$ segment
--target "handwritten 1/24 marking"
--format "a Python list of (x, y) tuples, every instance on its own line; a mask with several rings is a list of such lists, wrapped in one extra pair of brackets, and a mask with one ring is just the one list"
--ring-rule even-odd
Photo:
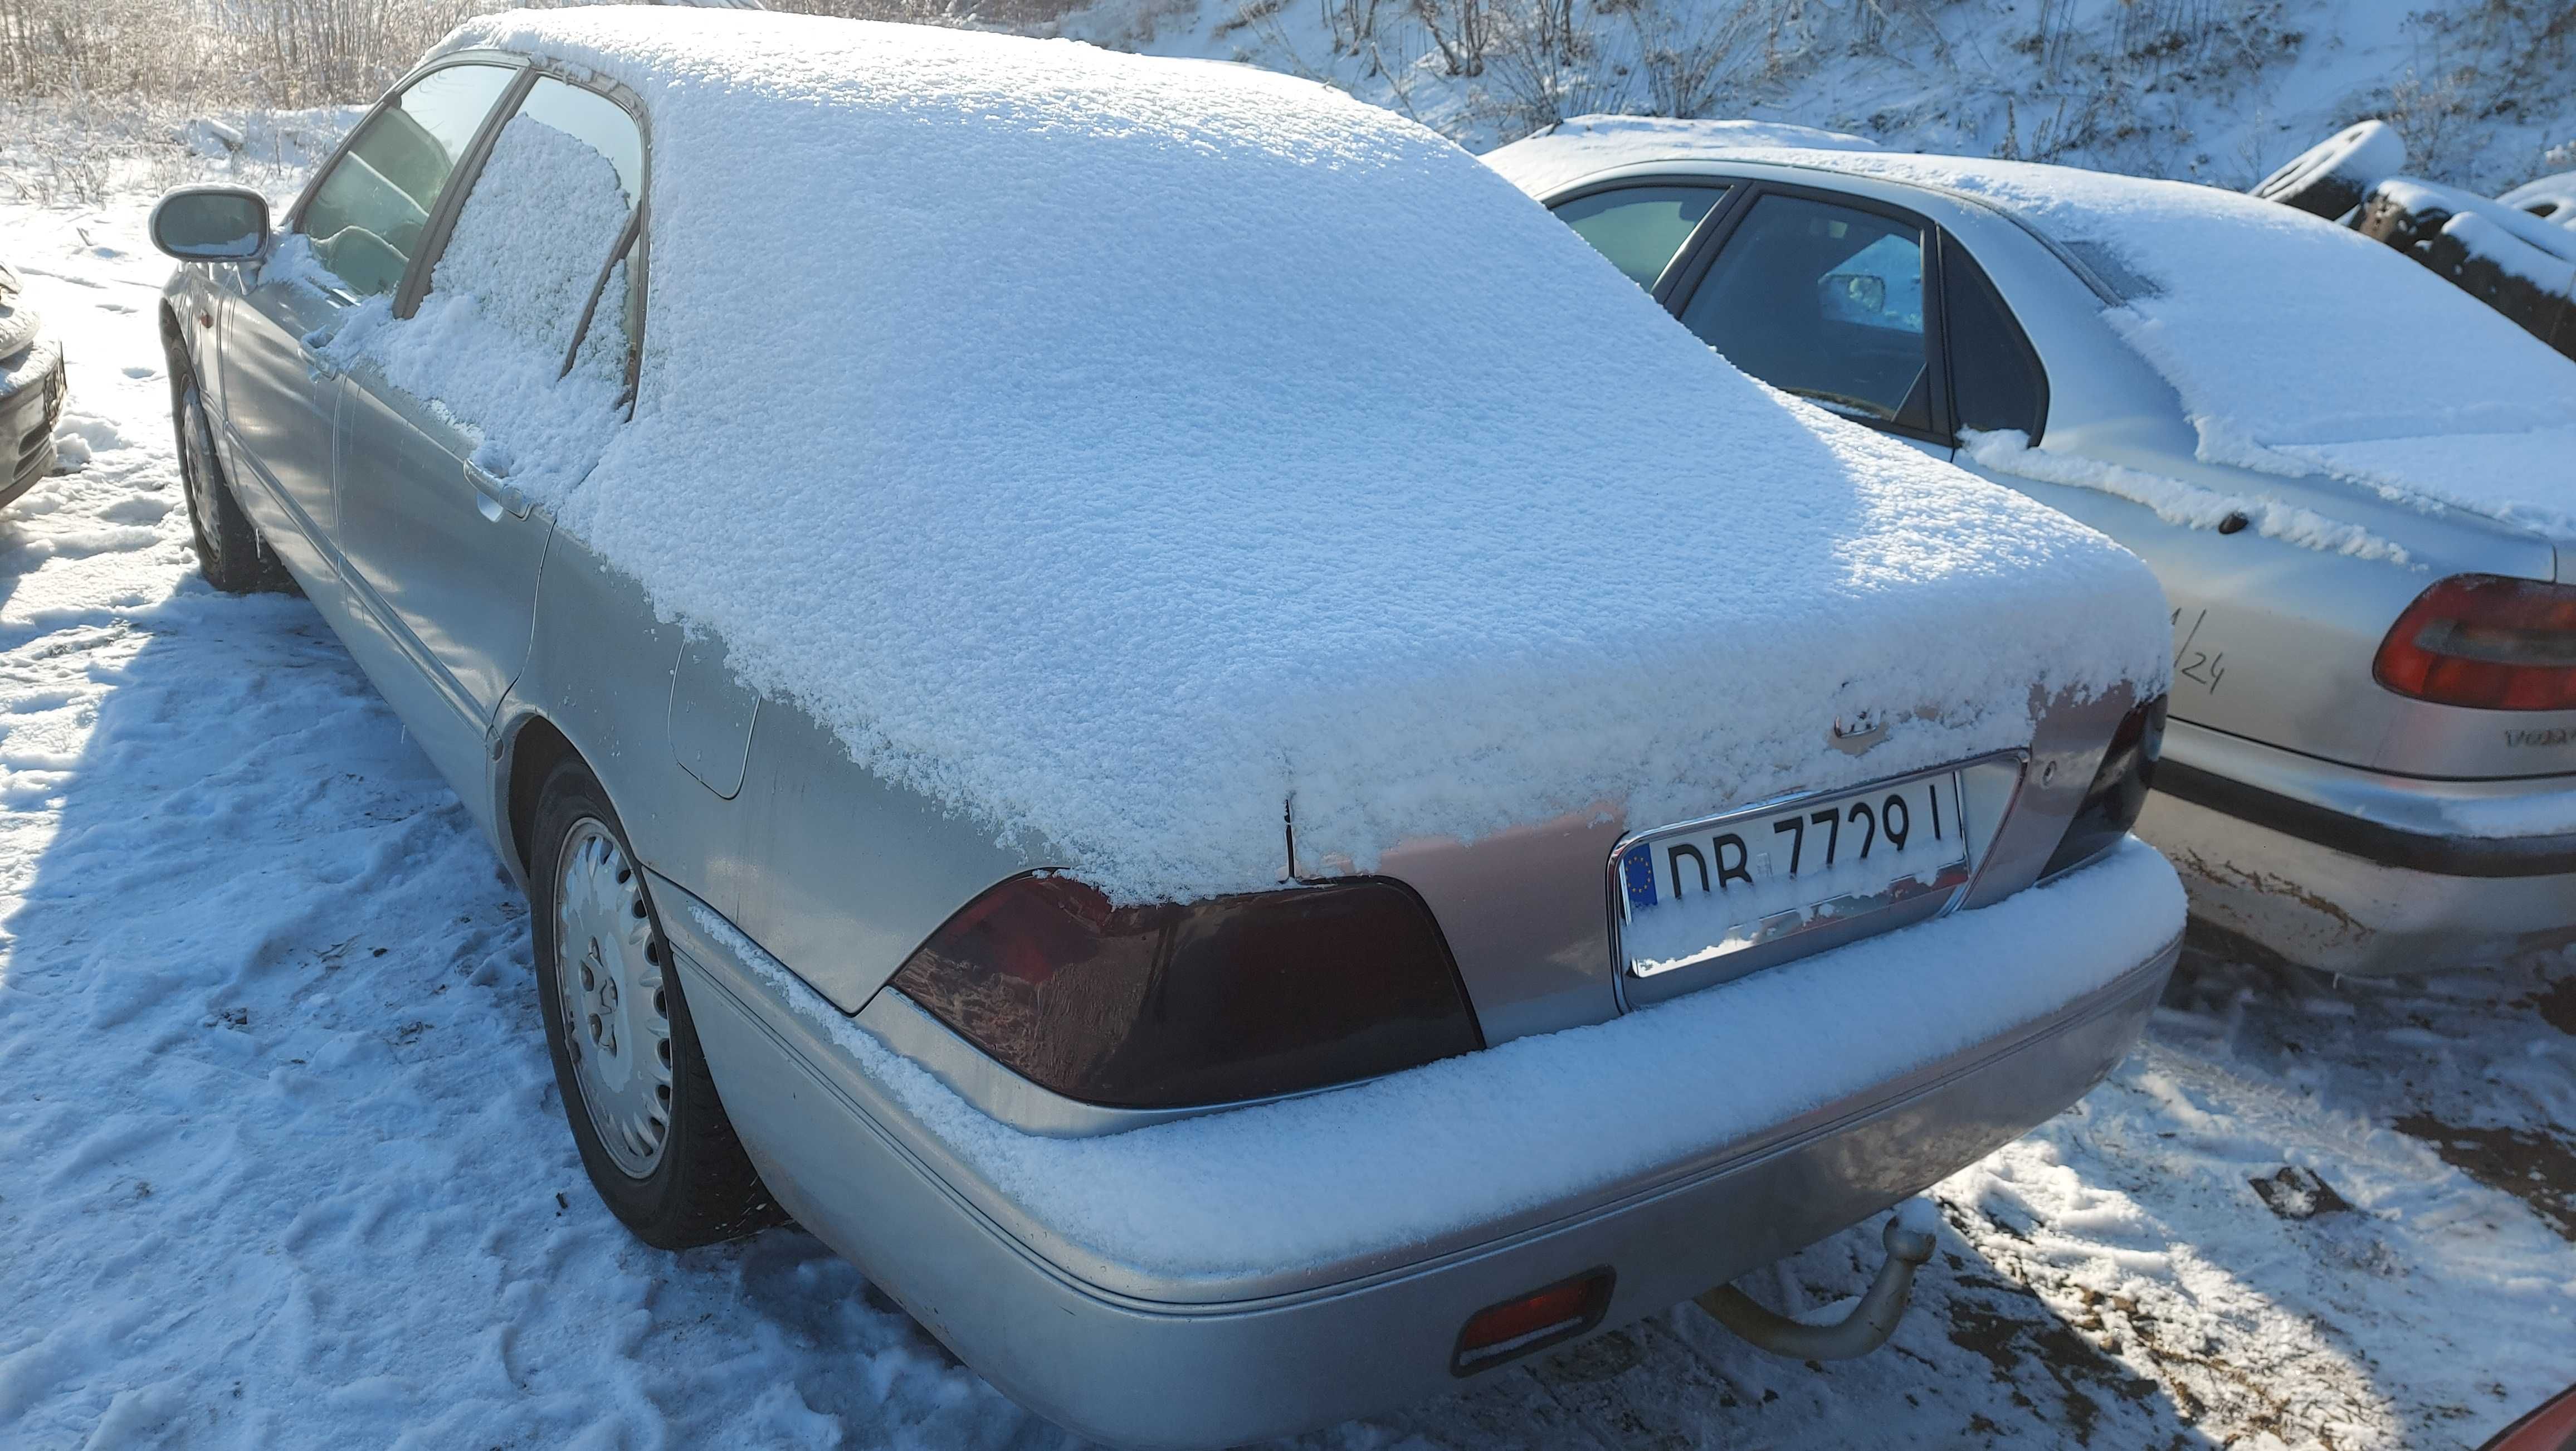
[[(2193, 624), (2175, 651), (2174, 670), (2177, 678), (2192, 681), (2214, 696), (2225, 673), (2224, 652), (2194, 651), (2193, 645), (2208, 613), (2205, 608), (2197, 612)], [(2171, 621), (2179, 632), (2182, 609), (2178, 607), (2172, 611)]]

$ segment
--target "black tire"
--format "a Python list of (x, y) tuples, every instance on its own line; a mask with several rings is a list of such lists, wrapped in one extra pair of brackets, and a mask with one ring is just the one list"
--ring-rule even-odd
[(2372, 185), (2352, 226), (2362, 234), (2422, 261), (2422, 251), (2458, 211), (2464, 194), (2410, 177), (2390, 177)]
[(2253, 187), (2250, 193), (2331, 220), (2342, 218), (2359, 206), (2370, 189), (2380, 181), (2403, 170), (2406, 157), (2402, 139), (2382, 120), (2367, 120), (2347, 128), (2306, 151)]
[(178, 452), (201, 574), (216, 590), (237, 594), (264, 592), (301, 593), (300, 587), (265, 543), (236, 498), (219, 461), (206, 412), (194, 380), (181, 381), (174, 404), (174, 423)]
[[(564, 1112), (591, 1182), (605, 1204), (641, 1241), (661, 1249), (678, 1250), (741, 1236), (785, 1220), (738, 1140), (709, 1073), (658, 918), (612, 805), (592, 773), (578, 759), (566, 759), (551, 771), (541, 790), (531, 841), (532, 928), (541, 1011)], [(636, 901), (650, 934), (646, 950), (661, 966), (660, 1001), (667, 1004), (669, 1071), (666, 1123), (650, 1171), (637, 1175), (622, 1167), (601, 1133), (576, 1062), (579, 1028), (568, 1019), (562, 975), (559, 911), (567, 847), (592, 838), (593, 827), (602, 828), (635, 878)]]

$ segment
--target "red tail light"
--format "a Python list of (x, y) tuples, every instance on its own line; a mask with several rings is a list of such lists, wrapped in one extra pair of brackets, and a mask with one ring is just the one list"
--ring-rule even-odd
[(1010, 1069), (1060, 1095), (1116, 1107), (1185, 1107), (1297, 1092), (1396, 1071), (1482, 1047), (1480, 1031), (1436, 922), (1418, 896), (1392, 880), (1364, 879), (1174, 904), (1115, 907), (1097, 889), (1065, 875), (1030, 874), (997, 884), (951, 918), (898, 971), (891, 984)]
[(2468, 574), (2440, 580), (2417, 598), (2399, 618), (2383, 642), (2374, 661), (2374, 677), (2384, 687), (2402, 695), (2443, 704), (2497, 710), (2576, 710), (2576, 587), (2492, 575)]

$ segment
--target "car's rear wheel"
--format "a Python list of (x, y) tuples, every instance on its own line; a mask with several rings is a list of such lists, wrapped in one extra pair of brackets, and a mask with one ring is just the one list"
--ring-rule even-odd
[(226, 593), (299, 592), (298, 586), (263, 540), (235, 497), (216, 454), (210, 422), (197, 387), (191, 380), (181, 386), (174, 412), (179, 457), (201, 574), (213, 587)]
[(602, 1199), (639, 1239), (662, 1249), (680, 1249), (746, 1234), (782, 1218), (739, 1142), (708, 1071), (649, 891), (603, 788), (577, 759), (557, 764), (542, 790), (532, 842), (533, 931), (541, 1011), (564, 1109), (588, 1175)]

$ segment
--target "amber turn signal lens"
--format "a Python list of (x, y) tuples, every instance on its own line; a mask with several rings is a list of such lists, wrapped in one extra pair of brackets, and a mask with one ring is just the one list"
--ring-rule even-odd
[(1615, 1282), (1614, 1270), (1603, 1267), (1479, 1311), (1463, 1326), (1452, 1363), (1453, 1374), (1464, 1376), (1583, 1334), (1600, 1323), (1608, 1307)]

